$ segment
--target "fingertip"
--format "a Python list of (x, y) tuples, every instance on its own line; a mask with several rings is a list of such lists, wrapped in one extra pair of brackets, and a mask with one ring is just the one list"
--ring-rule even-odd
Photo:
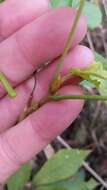
[(76, 65), (77, 67), (82, 68), (86, 67), (93, 63), (94, 59), (94, 56), (92, 50), (85, 46), (81, 45), (82, 46), (77, 46), (75, 49), (75, 51), (78, 51), (78, 54), (80, 58), (78, 59), (82, 60), (82, 64), (80, 61), (80, 64), (78, 60), (78, 65)]
[(76, 68), (81, 68), (81, 69), (86, 67), (93, 63), (94, 61), (94, 57), (93, 52), (89, 48), (82, 45), (79, 45), (77, 46), (70, 51), (68, 55), (67, 55), (65, 59), (65, 63), (63, 67), (62, 68), (62, 73), (65, 74), (66, 74), (71, 67)]
[(40, 14), (45, 12), (48, 10), (49, 10), (49, 0), (44, 0), (40, 1), (37, 1), (40, 13), (38, 11), (38, 16), (42, 15)]
[(79, 61), (75, 63), (77, 63), (77, 65), (73, 64), (75, 65), (72, 65), (80, 68), (84, 68), (88, 66), (93, 63), (94, 59), (94, 56), (92, 50), (85, 46), (81, 45), (80, 45), (76, 47), (74, 51), (75, 51), (74, 54), (75, 57), (75, 52), (78, 52), (79, 57), (78, 55), (77, 58), (79, 58), (80, 62)]

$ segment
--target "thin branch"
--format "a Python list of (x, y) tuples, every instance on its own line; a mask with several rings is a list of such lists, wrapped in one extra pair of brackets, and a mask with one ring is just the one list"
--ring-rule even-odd
[(66, 141), (62, 138), (59, 136), (58, 135), (57, 139), (65, 148), (70, 149), (71, 149), (71, 148), (67, 142), (66, 144)]
[(93, 176), (95, 177), (93, 178), (95, 178), (106, 188), (107, 188), (107, 184), (95, 171), (90, 167), (88, 163), (84, 162), (83, 161), (83, 165), (86, 170)]
[(47, 159), (47, 160), (51, 158), (55, 153), (54, 149), (51, 144), (49, 144), (43, 149), (45, 150), (43, 150), (45, 155)]
[(92, 40), (90, 32), (88, 31), (87, 33), (87, 37), (89, 44), (90, 47), (94, 54), (95, 50)]
[(106, 15), (107, 15), (107, 0), (103, 0), (104, 7)]
[(89, 127), (90, 130), (91, 128), (91, 131), (94, 127), (96, 123), (98, 117), (99, 117), (101, 110), (102, 103), (103, 102), (99, 101), (96, 108), (95, 113), (94, 112), (93, 118)]

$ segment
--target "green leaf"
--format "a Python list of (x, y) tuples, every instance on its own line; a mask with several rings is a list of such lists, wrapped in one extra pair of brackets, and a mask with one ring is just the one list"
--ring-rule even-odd
[[(96, 52), (94, 53), (95, 57), (95, 61), (99, 63), (99, 61), (101, 65), (102, 64), (103, 69), (107, 70), (107, 59), (103, 57), (103, 56)], [(99, 89), (100, 94), (103, 95), (107, 95), (107, 81), (106, 80), (102, 80), (101, 85)], [(95, 86), (93, 84), (86, 80), (82, 81), (80, 84), (85, 88), (89, 88), (89, 87), (93, 88)]]
[(88, 83), (89, 85), (88, 87), (96, 87), (101, 95), (103, 96), (107, 96), (107, 70), (103, 68), (105, 67), (103, 65), (106, 63), (102, 64), (101, 62), (95, 62), (95, 63), (84, 69), (78, 69), (72, 68), (70, 71), (71, 75), (73, 75), (81, 77), (83, 80), (83, 82), (79, 83), (83, 86), (87, 88), (87, 85), (86, 81), (90, 82)]
[[(107, 96), (107, 81), (105, 81), (103, 80), (101, 84), (99, 90), (99, 92), (102, 96), (104, 96), (102, 95)], [(106, 102), (107, 104), (107, 101)]]
[[(83, 13), (86, 17), (87, 18), (88, 28), (91, 30), (95, 29), (95, 28), (100, 26), (102, 22), (102, 14), (100, 8), (94, 3), (86, 1), (85, 4), (83, 11)], [(73, 6), (71, 7), (78, 8), (80, 0), (73, 0), (72, 5)]]
[[(103, 68), (106, 70), (107, 70), (107, 59), (105, 58), (101, 55), (99, 53), (95, 52), (95, 60), (101, 63)], [(101, 83), (100, 88), (98, 89), (100, 94), (105, 96), (106, 94), (107, 96), (107, 80), (102, 80)], [(107, 102), (106, 101), (106, 103), (107, 103)]]
[[(74, 190), (78, 190), (76, 189), (83, 190), (91, 190), (93, 189), (88, 189), (88, 185), (89, 187), (93, 187), (94, 186), (95, 188), (95, 181), (93, 182), (94, 181), (90, 182), (92, 181), (86, 182), (84, 181), (83, 172), (82, 173), (80, 172), (78, 173), (70, 179), (71, 178), (61, 181), (57, 181), (59, 182), (49, 184), (36, 187), (37, 189), (38, 190), (72, 190), (70, 189)], [(90, 184), (91, 182), (91, 186)]]
[(79, 6), (80, 0), (74, 1), (76, 0), (73, 0), (72, 3), (72, 7), (74, 8), (78, 8)]
[(98, 185), (98, 183), (99, 182), (95, 181), (92, 177), (89, 181), (85, 182), (84, 173), (85, 172), (81, 171), (75, 175), (71, 178), (60, 181), (54, 183), (43, 185), (37, 186), (37, 189), (40, 190), (79, 190), (77, 189), (82, 190), (91, 190), (95, 189)]
[(95, 58), (96, 62), (101, 62), (103, 65), (104, 69), (106, 69), (107, 71), (107, 59), (105, 58), (101, 55), (99, 53), (95, 52), (94, 56), (95, 54)]
[(81, 87), (82, 85), (85, 89), (89, 90), (89, 88), (94, 88), (95, 86), (90, 82), (86, 80), (82, 81), (80, 83)]
[(86, 68), (83, 69), (79, 69), (71, 68), (70, 72), (71, 74), (72, 75), (81, 77), (83, 80), (86, 80), (93, 84), (97, 89), (100, 89), (102, 86), (104, 81), (107, 81), (107, 70), (104, 69), (103, 64), (99, 62), (95, 62), (95, 63)]
[(93, 190), (94, 189), (98, 186), (98, 182), (92, 178), (92, 179), (89, 180), (86, 184), (86, 185), (89, 190)]
[(102, 14), (99, 7), (95, 4), (91, 2), (87, 2), (87, 0), (84, 7), (83, 13), (86, 17), (88, 22), (88, 27), (91, 31), (92, 30), (97, 27), (101, 25), (102, 19)]
[(8, 181), (7, 183), (8, 189), (9, 190), (19, 190), (23, 188), (28, 180), (30, 176), (32, 168), (30, 163), (26, 163), (28, 164), (23, 165), (20, 170), (13, 175)]
[(72, 0), (52, 0), (50, 1), (52, 8), (61, 7), (71, 6), (72, 4)]
[(52, 184), (45, 185), (43, 186), (38, 186), (37, 189), (40, 190), (79, 190), (77, 189), (82, 190), (88, 190), (88, 189), (85, 182), (82, 181), (78, 179), (79, 180), (67, 180), (59, 182)]
[(35, 185), (39, 185), (53, 183), (58, 181), (63, 180), (70, 177), (75, 174), (82, 164), (83, 160), (86, 158), (89, 153), (89, 151), (77, 150), (61, 150), (50, 159), (42, 168), (34, 178), (33, 183)]
[[(99, 6), (94, 3), (86, 1), (85, 4), (83, 11), (83, 14), (86, 16), (88, 24), (88, 28), (91, 30), (95, 29), (95, 28), (100, 26), (102, 22), (102, 14), (100, 9)], [(65, 7), (69, 6), (71, 7), (78, 8), (80, 3), (80, 0), (75, 0), (77, 1), (73, 0), (51, 0), (51, 5), (53, 8), (60, 7)]]
[[(88, 28), (91, 30), (93, 30), (95, 28), (100, 26), (102, 22), (102, 14), (100, 9), (98, 5), (94, 3), (86, 1), (85, 4), (83, 11), (83, 14), (86, 16), (88, 24)], [(70, 6), (75, 8), (79, 8), (78, 7), (80, 3), (80, 0), (75, 0), (77, 1), (73, 0), (51, 0), (51, 5), (53, 8), (60, 7), (65, 7)]]

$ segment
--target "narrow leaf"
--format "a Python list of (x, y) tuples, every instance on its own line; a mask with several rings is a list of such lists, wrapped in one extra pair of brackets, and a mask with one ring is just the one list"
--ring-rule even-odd
[(30, 176), (32, 168), (30, 163), (26, 163), (28, 164), (23, 165), (20, 170), (13, 175), (8, 181), (7, 183), (8, 189), (9, 190), (19, 190), (23, 188), (28, 180)]

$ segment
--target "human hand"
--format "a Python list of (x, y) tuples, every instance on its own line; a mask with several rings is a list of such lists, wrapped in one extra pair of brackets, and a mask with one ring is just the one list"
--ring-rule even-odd
[[(16, 88), (17, 96), (14, 100), (5, 95), (1, 85), (0, 92), (1, 97), (0, 104), (0, 133), (1, 131), (0, 140), (0, 183), (2, 183), (19, 168), (22, 164), (31, 159), (39, 152), (53, 139), (72, 123), (76, 118), (82, 109), (84, 102), (79, 100), (69, 100), (57, 102), (49, 102), (47, 103), (34, 113), (29, 116), (23, 121), (15, 125), (29, 98), (34, 84), (34, 79), (28, 79), (39, 65), (51, 60), (52, 64), (42, 71), (37, 75), (36, 88), (34, 94), (34, 98), (37, 102), (47, 93), (50, 81), (55, 70), (55, 67), (58, 62), (58, 58), (63, 50), (65, 41), (68, 33), (71, 27), (71, 22), (72, 22), (76, 12), (70, 8), (66, 8), (50, 11), (48, 7), (48, 0), (25, 0), (9, 0), (0, 5), (0, 38), (1, 42), (0, 47), (0, 69), (6, 76), (11, 83)], [(77, 44), (84, 38), (86, 31), (86, 20), (81, 16), (73, 41), (71, 50), (65, 59), (65, 62), (61, 71), (63, 76), (71, 66), (78, 67), (85, 67), (93, 62), (93, 56), (90, 50), (87, 48)], [(77, 86), (71, 85), (67, 85), (59, 90), (61, 94), (81, 94), (82, 90)]]

